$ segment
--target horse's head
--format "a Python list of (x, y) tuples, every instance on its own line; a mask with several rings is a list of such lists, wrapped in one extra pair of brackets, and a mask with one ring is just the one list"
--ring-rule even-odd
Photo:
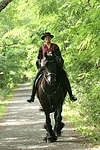
[(48, 53), (45, 53), (44, 55), (44, 59), (42, 61), (42, 65), (44, 68), (44, 76), (46, 80), (49, 85), (53, 85), (56, 81), (57, 75), (57, 65), (54, 53), (52, 52)]

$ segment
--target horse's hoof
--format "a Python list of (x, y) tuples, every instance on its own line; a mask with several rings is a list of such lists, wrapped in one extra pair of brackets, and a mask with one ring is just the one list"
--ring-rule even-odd
[(47, 143), (53, 143), (54, 141), (55, 140), (48, 139), (46, 136), (43, 140)]
[(47, 138), (46, 136), (43, 140), (43, 141), (47, 142)]
[(46, 139), (48, 140), (45, 142), (49, 143), (52, 143), (56, 141), (57, 139), (57, 137), (51, 137)]
[(55, 142), (57, 140), (57, 136), (55, 134), (51, 136), (48, 136), (47, 138), (50, 143), (51, 142)]
[(61, 131), (65, 125), (62, 121), (58, 126), (58, 128), (56, 129), (54, 129), (54, 131), (57, 136), (61, 136)]
[(53, 136), (47, 135), (43, 140), (48, 143), (51, 143), (56, 141), (57, 140), (57, 136), (55, 135)]
[(61, 132), (57, 132), (57, 136), (60, 137), (61, 136)]

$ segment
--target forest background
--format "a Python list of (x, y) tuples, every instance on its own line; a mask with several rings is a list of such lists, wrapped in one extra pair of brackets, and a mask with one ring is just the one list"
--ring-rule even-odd
[[(23, 83), (29, 81), (32, 83), (32, 81), (37, 71), (35, 64), (37, 57), (38, 50), (42, 42), (40, 38), (42, 34), (46, 31), (51, 32), (54, 36), (53, 42), (58, 44), (65, 62), (64, 67), (69, 76), (72, 87), (74, 94), (78, 97), (78, 101), (74, 103), (70, 102), (68, 95), (65, 100), (64, 109), (64, 116), (73, 124), (77, 127), (77, 130), (89, 137), (91, 141), (96, 143), (96, 144), (100, 143), (100, 0), (36, 0), (0, 0), (0, 112), (1, 114), (4, 110), (7, 97), (10, 91), (20, 83)], [(4, 2), (6, 2), (4, 6)]]

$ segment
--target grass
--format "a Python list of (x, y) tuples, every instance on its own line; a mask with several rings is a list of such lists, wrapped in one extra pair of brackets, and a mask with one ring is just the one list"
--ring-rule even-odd
[(6, 104), (4, 104), (0, 103), (0, 118), (2, 118), (5, 113), (6, 109)]
[(6, 111), (6, 107), (7, 105), (10, 101), (13, 95), (13, 93), (8, 91), (9, 90), (4, 90), (0, 89), (0, 119), (3, 118), (4, 115)]
[(92, 145), (96, 145), (99, 146), (100, 144), (100, 129), (99, 125), (95, 123), (88, 119), (88, 115), (84, 114), (82, 111), (81, 109), (80, 111), (79, 103), (78, 101), (73, 103), (69, 102), (65, 102), (64, 106), (63, 107), (63, 116), (64, 118), (69, 120), (69, 121), (73, 126), (77, 128), (77, 131), (81, 132), (84, 135), (89, 139), (92, 144)]

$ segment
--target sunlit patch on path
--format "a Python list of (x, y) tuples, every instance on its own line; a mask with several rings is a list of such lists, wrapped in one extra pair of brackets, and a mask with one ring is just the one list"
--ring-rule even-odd
[[(81, 150), (92, 150), (88, 148), (86, 148), (88, 144), (82, 135), (81, 135), (75, 131), (75, 128), (71, 127), (68, 123), (64, 121), (66, 125), (65, 126), (62, 132), (62, 136), (58, 138), (57, 142), (51, 143), (46, 143), (43, 139), (45, 136), (46, 132), (43, 128), (43, 126), (45, 122), (45, 117), (43, 112), (39, 111), (40, 105), (37, 99), (35, 99), (35, 102), (31, 104), (26, 102), (27, 98), (29, 98), (29, 97), (31, 93), (31, 88), (30, 84), (22, 84), (15, 92), (15, 94), (10, 104), (8, 105), (6, 114), (4, 118), (0, 124), (0, 150), (55, 150)], [(53, 119), (53, 114), (51, 114), (52, 116), (52, 121)]]

